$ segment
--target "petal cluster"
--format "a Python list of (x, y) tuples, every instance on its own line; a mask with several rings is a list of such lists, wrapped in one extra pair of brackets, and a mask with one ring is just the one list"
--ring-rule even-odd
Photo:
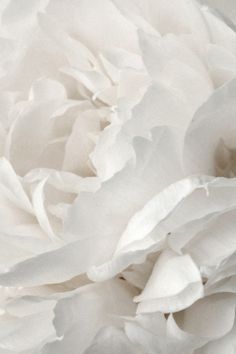
[(236, 5), (234, 1), (158, 0), (2, 0), (0, 4), (0, 288), (0, 354), (232, 354), (236, 352), (236, 56)]

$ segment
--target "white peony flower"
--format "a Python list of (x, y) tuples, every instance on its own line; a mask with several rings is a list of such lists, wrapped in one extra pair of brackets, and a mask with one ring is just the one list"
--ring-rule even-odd
[(3, 0), (0, 5), (0, 203), (0, 354), (158, 354), (222, 354), (235, 352), (236, 262), (236, 145), (235, 107), (236, 85), (236, 5), (231, 1), (216, 2), (214, 10), (212, 1), (178, 0), (60, 0)]

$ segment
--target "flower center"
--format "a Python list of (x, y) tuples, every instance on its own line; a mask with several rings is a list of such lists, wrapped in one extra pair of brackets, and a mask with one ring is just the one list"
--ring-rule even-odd
[(218, 177), (222, 177), (231, 178), (236, 177), (236, 148), (230, 147), (227, 145), (223, 139), (221, 139), (217, 147), (215, 157), (215, 168), (216, 176)]

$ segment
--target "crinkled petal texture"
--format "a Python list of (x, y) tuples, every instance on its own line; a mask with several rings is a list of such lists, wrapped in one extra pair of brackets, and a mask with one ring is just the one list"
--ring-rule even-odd
[(1, 0), (0, 5), (0, 307), (0, 354), (236, 354), (236, 236), (236, 17), (236, 3), (230, 0), (21, 0)]
[(58, 301), (55, 310), (54, 324), (56, 329), (57, 339), (43, 348), (42, 353), (74, 353), (75, 348), (77, 352), (82, 354), (86, 348), (90, 347), (87, 351), (92, 353), (96, 346), (100, 347), (100, 353), (103, 345), (108, 348), (114, 346), (114, 350), (118, 350), (123, 347), (126, 351), (131, 345), (120, 329), (112, 326), (120, 326), (122, 322), (122, 317), (127, 316), (132, 316), (135, 311), (135, 304), (131, 301), (136, 292), (126, 284), (124, 280), (111, 280), (105, 283), (91, 284), (80, 288), (80, 289), (70, 293)]

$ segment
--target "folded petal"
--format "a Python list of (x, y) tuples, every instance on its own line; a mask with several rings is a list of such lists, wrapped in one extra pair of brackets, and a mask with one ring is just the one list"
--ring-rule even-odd
[(138, 307), (138, 313), (159, 311), (167, 313), (179, 311), (189, 306), (199, 298), (203, 296), (203, 289), (200, 272), (192, 260), (189, 255), (183, 256), (179, 256), (171, 252), (166, 251), (159, 257), (154, 267), (151, 275), (143, 291), (139, 296), (135, 298), (135, 301), (140, 303)]

